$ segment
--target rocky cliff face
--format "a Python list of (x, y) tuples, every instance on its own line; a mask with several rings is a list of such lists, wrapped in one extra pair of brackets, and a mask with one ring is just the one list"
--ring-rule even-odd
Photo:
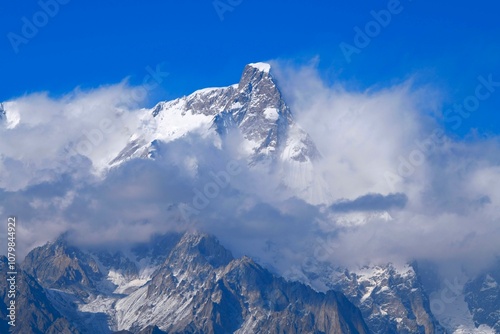
[(115, 331), (142, 333), (249, 333), (369, 333), (359, 310), (341, 294), (335, 292), (319, 293), (300, 283), (291, 283), (275, 276), (247, 257), (236, 259), (211, 236), (193, 232), (182, 234), (172, 234), (158, 238), (148, 247), (144, 244), (116, 253), (105, 251), (93, 252), (83, 251), (68, 245), (63, 238), (32, 251), (24, 264), (25, 270), (33, 275), (47, 291), (48, 302), (61, 314), (72, 322), (83, 333), (111, 333)]
[(327, 290), (331, 289), (342, 292), (351, 302), (359, 308), (370, 330), (374, 333), (413, 333), (432, 334), (445, 332), (431, 312), (428, 298), (417, 273), (411, 265), (396, 266), (392, 264), (381, 266), (368, 266), (356, 269), (333, 267), (329, 264), (321, 263), (311, 263), (306, 267), (302, 269), (302, 280), (307, 282), (318, 290)]
[(493, 329), (496, 333), (500, 333), (500, 259), (496, 264), (474, 279), (470, 280), (464, 287), (465, 300), (474, 321), (475, 326), (486, 325)]
[[(16, 297), (16, 319), (14, 327), (9, 326), (6, 313), (7, 305), (11, 300), (8, 296), (8, 289), (6, 279), (0, 280), (0, 333), (12, 333), (27, 334), (31, 333), (42, 334), (75, 334), (79, 333), (77, 329), (72, 326), (69, 321), (60, 314), (49, 300), (42, 286), (28, 274), (19, 268), (16, 283), (17, 296)], [(7, 272), (9, 272), (7, 258), (3, 255), (0, 259), (0, 274), (2, 278), (8, 277)]]
[(358, 271), (339, 270), (333, 275), (333, 279), (329, 286), (345, 293), (351, 301), (360, 308), (371, 330), (376, 333), (420, 333), (424, 334), (443, 333), (444, 331), (431, 313), (429, 301), (417, 274), (412, 266), (406, 265), (398, 268), (391, 264), (386, 265), (362, 268)]

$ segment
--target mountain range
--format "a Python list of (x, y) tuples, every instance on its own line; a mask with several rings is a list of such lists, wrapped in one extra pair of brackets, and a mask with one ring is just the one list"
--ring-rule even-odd
[[(20, 333), (244, 333), (370, 333), (359, 310), (343, 294), (332, 291), (320, 293), (301, 283), (287, 281), (274, 275), (247, 257), (235, 258), (212, 236), (195, 232), (184, 232), (157, 236), (149, 242), (114, 252), (103, 250), (85, 250), (69, 245), (64, 235), (54, 242), (37, 248), (28, 254), (22, 266), (22, 281), (20, 288), (18, 324), (13, 332)], [(2, 288), (2, 300), (7, 300), (5, 282)], [(2, 271), (6, 275), (6, 258), (2, 257)]]
[[(431, 296), (440, 292), (439, 288), (425, 283), (432, 276), (416, 262), (397, 264), (390, 262), (360, 267), (348, 267), (317, 261), (288, 274), (277, 272), (246, 256), (236, 258), (211, 235), (194, 231), (159, 234), (148, 242), (131, 245), (117, 249), (79, 247), (66, 235), (31, 251), (23, 262), (19, 284), (19, 326), (13, 330), (17, 333), (331, 333), (457, 333), (500, 333), (500, 263), (475, 277), (467, 277), (454, 294), (460, 307), (437, 313)], [(230, 150), (246, 163), (248, 169), (275, 175), (280, 182), (275, 187), (314, 206), (332, 205), (333, 197), (315, 166), (323, 157), (311, 137), (296, 121), (269, 64), (255, 63), (245, 66), (239, 83), (226, 87), (202, 89), (181, 98), (156, 104), (153, 108), (141, 110), (138, 117), (140, 126), (131, 134), (127, 143), (106, 162), (106, 170), (116, 169), (134, 159), (156, 160), (162, 153), (162, 144), (176, 141), (189, 135), (197, 135), (219, 150)], [(7, 286), (5, 280), (0, 284), (1, 316), (5, 320)], [(0, 271), (6, 275), (8, 262), (2, 257)], [(5, 322), (0, 322), (0, 331), (8, 330)], [(0, 105), (0, 119), (6, 114)]]

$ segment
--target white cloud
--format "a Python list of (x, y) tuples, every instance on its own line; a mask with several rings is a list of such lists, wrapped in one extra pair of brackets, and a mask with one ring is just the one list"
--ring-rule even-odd
[(72, 156), (80, 155), (91, 160), (95, 173), (104, 166), (120, 147), (124, 146), (136, 125), (136, 118), (132, 115), (133, 107), (128, 97), (135, 91), (124, 82), (119, 84), (86, 91), (76, 89), (68, 94), (57, 98), (51, 97), (46, 93), (40, 93), (23, 96), (4, 103), (7, 118), (5, 124), (0, 127), (1, 142), (0, 147), (3, 178), (0, 181), (0, 187), (9, 190), (19, 190), (29, 185), (55, 179), (57, 175), (74, 167), (69, 159)]
[[(358, 202), (362, 199), (392, 198), (389, 194), (400, 193), (405, 205), (386, 205), (387, 214), (373, 214), (380, 206), (365, 206), (366, 218), (359, 220), (356, 212), (344, 216), (333, 214), (327, 207), (314, 207), (300, 200), (278, 197), (272, 188), (280, 181), (259, 172), (253, 173), (240, 161), (241, 172), (231, 178), (231, 185), (220, 189), (216, 197), (192, 219), (195, 226), (217, 235), (238, 254), (252, 255), (282, 271), (318, 253), (318, 247), (330, 249), (329, 260), (337, 264), (346, 264), (399, 260), (424, 259), (481, 266), (500, 253), (498, 241), (500, 221), (500, 146), (497, 138), (485, 140), (454, 141), (444, 136), (438, 141), (426, 142), (439, 127), (433, 117), (439, 114), (439, 94), (431, 87), (417, 87), (409, 81), (386, 88), (363, 91), (346, 90), (341, 83), (330, 86), (323, 82), (314, 67), (290, 68), (274, 66), (274, 71), (300, 125), (310, 134), (324, 157), (317, 167), (337, 200)], [(89, 243), (115, 243), (145, 240), (153, 233), (188, 227), (177, 209), (178, 202), (192, 205), (194, 196), (213, 180), (212, 173), (224, 171), (228, 162), (237, 158), (237, 150), (221, 151), (202, 138), (195, 135), (158, 145), (158, 161), (133, 160), (113, 170), (103, 178), (95, 178), (95, 171), (123, 146), (130, 135), (123, 127), (134, 129), (138, 111), (124, 99), (134, 88), (121, 84), (84, 92), (77, 90), (60, 98), (52, 98), (45, 94), (36, 94), (14, 99), (5, 104), (10, 124), (2, 127), (0, 195), (5, 214), (22, 214), (24, 243), (32, 246), (53, 238), (66, 229), (78, 231)], [(115, 121), (113, 131), (103, 132), (103, 140), (86, 154), (88, 159), (68, 159), (63, 147), (90, 139), (85, 134), (101, 127), (103, 118)], [(425, 159), (391, 187), (385, 176), (388, 171), (397, 175), (402, 159), (410, 160), (421, 150)], [(357, 223), (347, 224), (345, 219), (358, 219)], [(229, 138), (233, 149), (235, 139)]]

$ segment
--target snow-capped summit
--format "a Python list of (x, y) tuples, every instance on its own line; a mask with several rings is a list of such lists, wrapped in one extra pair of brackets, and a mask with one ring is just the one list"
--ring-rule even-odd
[(239, 83), (227, 87), (213, 88), (198, 90), (188, 96), (171, 101), (160, 102), (154, 108), (145, 111), (141, 118), (142, 126), (126, 146), (109, 165), (114, 166), (132, 157), (154, 157), (154, 148), (152, 144), (156, 141), (169, 142), (194, 133), (210, 140), (217, 146), (224, 142), (225, 135), (235, 129), (241, 134), (243, 141), (240, 145), (240, 152), (248, 161), (249, 166), (264, 166), (278, 175), (282, 175), (281, 185), (290, 190), (296, 195), (313, 204), (329, 202), (329, 195), (319, 175), (314, 170), (314, 161), (320, 158), (320, 154), (310, 137), (294, 120), (292, 112), (284, 99), (277, 82), (270, 71), (270, 65), (265, 63), (256, 63), (245, 66)]
[(261, 62), (257, 62), (259, 63), (252, 63), (247, 65), (255, 68), (262, 72), (269, 73), (271, 68), (271, 65), (267, 63)]

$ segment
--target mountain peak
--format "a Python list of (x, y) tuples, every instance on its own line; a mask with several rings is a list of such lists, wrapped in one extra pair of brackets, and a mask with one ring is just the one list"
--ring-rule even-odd
[[(238, 91), (235, 93), (251, 93), (255, 87), (260, 86), (264, 86), (267, 88), (261, 92), (268, 97), (276, 96), (281, 99), (281, 93), (277, 87), (277, 83), (275, 79), (270, 72), (271, 68), (271, 65), (266, 63), (252, 63), (245, 66), (242, 75), (238, 84)], [(259, 92), (258, 88), (255, 92)]]
[(203, 257), (209, 264), (215, 267), (226, 266), (233, 258), (232, 254), (224, 248), (214, 236), (196, 231), (186, 232), (174, 249), (172, 253), (183, 256), (187, 254), (199, 255)]
[(256, 63), (251, 63), (246, 66), (248, 66), (252, 67), (262, 72), (269, 73), (271, 68), (271, 65), (267, 63), (262, 62), (258, 62)]
[(227, 87), (202, 89), (176, 100), (161, 102), (151, 110), (147, 110), (141, 128), (110, 163), (112, 167), (129, 158), (149, 157), (154, 159), (161, 157), (157, 142), (170, 142), (191, 133), (196, 133), (212, 139), (215, 146), (225, 148), (227, 134), (235, 129), (243, 139), (240, 145), (240, 151), (247, 160), (249, 167), (260, 166), (273, 173), (278, 170), (283, 171), (280, 182), (284, 189), (291, 189), (302, 198), (313, 203), (328, 203), (330, 196), (324, 183), (313, 170), (313, 161), (321, 156), (309, 135), (294, 121), (292, 113), (279, 87), (279, 83), (271, 72), (271, 65), (266, 63), (254, 63), (246, 65), (238, 83)]

